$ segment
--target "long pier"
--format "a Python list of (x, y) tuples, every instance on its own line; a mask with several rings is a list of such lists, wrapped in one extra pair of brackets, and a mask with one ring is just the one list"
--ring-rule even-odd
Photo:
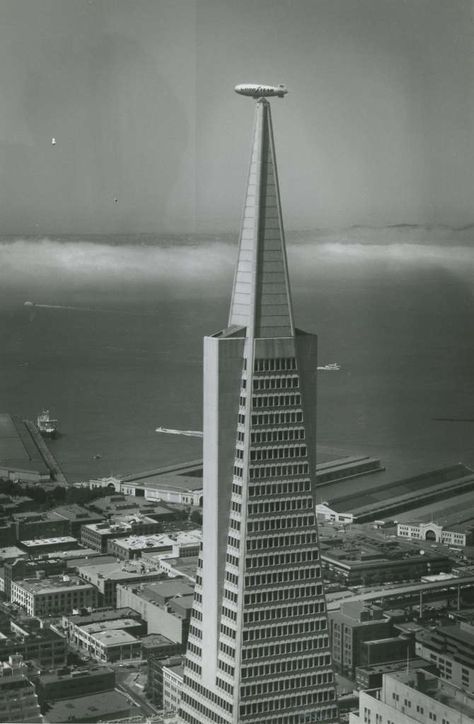
[(55, 481), (62, 485), (67, 485), (68, 482), (57, 461), (47, 446), (43, 438), (34, 423), (28, 420), (24, 420), (25, 427), (26, 427), (39, 451), (44, 461), (48, 467), (54, 480)]

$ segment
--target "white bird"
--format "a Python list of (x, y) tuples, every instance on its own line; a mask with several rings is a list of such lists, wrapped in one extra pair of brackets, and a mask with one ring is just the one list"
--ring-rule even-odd
[(56, 145), (56, 138), (54, 137), (52, 137), (51, 142), (52, 145)]

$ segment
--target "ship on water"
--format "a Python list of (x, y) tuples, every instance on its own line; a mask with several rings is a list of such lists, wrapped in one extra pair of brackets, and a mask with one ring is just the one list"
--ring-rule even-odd
[(337, 371), (341, 370), (341, 366), (338, 362), (333, 362), (322, 366), (318, 366), (317, 369), (319, 371)]
[(52, 438), (56, 437), (57, 433), (57, 426), (58, 420), (50, 417), (50, 413), (49, 410), (43, 410), (41, 414), (39, 414), (36, 420), (36, 425), (39, 431), (43, 436)]

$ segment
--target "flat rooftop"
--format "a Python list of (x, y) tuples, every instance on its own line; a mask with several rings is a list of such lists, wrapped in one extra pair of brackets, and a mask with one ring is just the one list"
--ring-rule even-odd
[(57, 537), (45, 538), (40, 538), (25, 540), (20, 541), (21, 545), (27, 547), (50, 546), (60, 545), (67, 544), (77, 544), (78, 542), (76, 538), (71, 536), (61, 536)]
[(77, 568), (79, 574), (96, 585), (102, 579), (119, 581), (124, 580), (139, 579), (145, 576), (150, 576), (154, 575), (158, 576), (163, 575), (154, 564), (145, 562), (140, 559), (137, 561), (116, 561), (114, 558), (114, 562), (95, 564), (93, 560), (87, 565), (82, 565), (80, 562)]
[(92, 588), (91, 584), (87, 583), (78, 576), (71, 575), (66, 578), (69, 580), (64, 580), (63, 576), (52, 577), (40, 579), (27, 579), (20, 581), (14, 581), (13, 583), (20, 586), (31, 593), (40, 593), (45, 594), (49, 592), (54, 592), (60, 590), (76, 590), (80, 587)]
[(78, 626), (87, 625), (96, 622), (102, 622), (110, 620), (114, 620), (122, 618), (126, 618), (130, 619), (134, 617), (139, 618), (139, 614), (132, 609), (125, 607), (124, 608), (114, 609), (113, 608), (99, 609), (87, 614), (75, 614), (67, 616), (68, 621)]
[(44, 716), (45, 724), (59, 724), (70, 721), (83, 722), (97, 721), (105, 718), (109, 719), (125, 717), (137, 717), (137, 721), (143, 720), (141, 709), (130, 704), (127, 697), (117, 691), (113, 690), (104, 694), (103, 692), (95, 694), (76, 697), (55, 702)]
[(185, 599), (189, 597), (191, 604), (193, 599), (194, 587), (190, 582), (182, 579), (166, 579), (159, 581), (145, 582), (137, 586), (130, 584), (135, 594), (148, 601), (157, 605), (162, 606), (174, 599), (179, 599), (180, 604), (185, 605)]
[(158, 526), (157, 521), (152, 518), (142, 514), (138, 512), (121, 515), (120, 518), (109, 523), (104, 522), (90, 523), (83, 526), (83, 528), (97, 533), (100, 535), (121, 534), (121, 533), (133, 530), (133, 527), (137, 525), (151, 525)]
[(126, 631), (121, 629), (115, 630), (103, 630), (92, 634), (92, 637), (102, 644), (108, 646), (126, 645), (138, 642), (138, 639), (134, 636)]
[(116, 542), (116, 545), (126, 550), (145, 550), (150, 548), (171, 550), (175, 542), (166, 534), (150, 534), (148, 535), (136, 535), (121, 539)]
[(119, 618), (111, 620), (105, 620), (101, 622), (96, 622), (85, 624), (80, 628), (91, 635), (100, 632), (118, 630), (124, 630), (131, 627), (135, 628), (139, 623), (137, 619), (127, 618)]
[(474, 699), (465, 691), (454, 685), (432, 674), (425, 671), (420, 671), (413, 674), (410, 672), (395, 672), (387, 675), (391, 678), (401, 681), (416, 690), (468, 717), (474, 718)]
[(0, 560), (3, 562), (13, 559), (18, 558), (22, 558), (28, 555), (26, 552), (15, 546), (7, 546), (9, 547), (0, 548)]
[(164, 548), (171, 549), (176, 545), (181, 547), (192, 546), (199, 546), (202, 540), (202, 531), (197, 529), (190, 531), (179, 531), (174, 533), (164, 534), (155, 534), (135, 535), (120, 539), (116, 544), (124, 549), (137, 550), (145, 550), (148, 548)]

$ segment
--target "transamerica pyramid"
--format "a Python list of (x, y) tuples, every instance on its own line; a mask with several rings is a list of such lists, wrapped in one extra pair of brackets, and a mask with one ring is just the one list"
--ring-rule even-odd
[(228, 327), (204, 340), (204, 487), (203, 542), (199, 561), (186, 657), (180, 712), (181, 721), (191, 724), (301, 724), (305, 722), (336, 722), (338, 717), (321, 568), (315, 505), (317, 337), (294, 328), (270, 108), (269, 101), (258, 97), (251, 160)]

